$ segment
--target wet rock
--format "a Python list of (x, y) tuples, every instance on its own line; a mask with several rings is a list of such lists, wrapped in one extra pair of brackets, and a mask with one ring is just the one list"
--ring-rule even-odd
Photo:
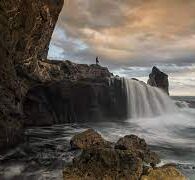
[[(115, 148), (111, 145), (107, 146), (107, 141), (105, 147), (105, 140), (97, 132), (92, 129), (90, 129), (82, 133), (80, 133), (73, 137), (70, 143), (72, 147), (83, 149), (82, 153), (78, 156), (73, 159), (73, 163), (65, 168), (64, 173), (64, 179), (69, 180), (77, 180), (84, 179), (82, 180), (95, 179), (103, 180), (102, 179), (108, 180), (119, 179), (137, 180), (141, 178), (141, 175), (149, 175), (150, 170), (154, 170), (149, 165), (151, 163), (155, 164), (159, 162), (159, 158), (155, 153), (150, 151), (145, 141), (134, 135), (130, 135), (120, 139), (115, 145)], [(144, 164), (148, 164), (147, 168)]]
[(150, 73), (148, 82), (146, 83), (152, 86), (157, 87), (163, 90), (165, 93), (169, 94), (169, 86), (168, 75), (161, 71), (156, 67), (154, 66), (151, 73)]
[(78, 134), (73, 137), (70, 142), (71, 148), (72, 149), (88, 149), (94, 147), (109, 147), (110, 145), (110, 143), (104, 140), (101, 135), (92, 129), (88, 129), (88, 130)]
[(104, 77), (105, 78), (89, 78), (77, 80), (65, 80), (49, 83), (43, 83), (39, 85), (35, 86), (29, 90), (23, 102), (23, 107), (24, 113), (27, 119), (25, 122), (25, 126), (39, 126), (55, 124), (60, 123), (79, 122), (94, 121), (114, 120), (125, 119), (127, 116), (126, 97), (125, 90), (122, 83), (124, 83), (120, 79)]
[(180, 172), (174, 167), (169, 166), (167, 167), (163, 167), (152, 169), (149, 170), (147, 175), (143, 175), (141, 178), (141, 180), (187, 180), (187, 178)]
[(63, 173), (64, 175), (64, 179), (67, 180), (77, 180), (82, 179), (86, 180), (90, 179), (99, 180), (106, 179), (104, 180), (121, 179), (125, 179), (138, 180), (142, 173), (142, 160), (138, 158), (133, 156), (126, 151), (116, 150), (108, 148), (103, 148), (105, 149), (99, 148), (92, 148), (94, 149), (90, 149), (83, 151), (83, 153), (78, 158), (74, 159), (73, 164), (73, 165), (66, 168), (65, 169)]
[(153, 166), (154, 166), (160, 162), (160, 159), (158, 155), (154, 152), (150, 151), (150, 150), (144, 139), (142, 139), (138, 137), (135, 135), (128, 135), (124, 137), (119, 139), (116, 144), (115, 147), (115, 149), (126, 150), (128, 150), (147, 163), (149, 163)]
[(152, 156), (147, 144), (146, 144), (145, 140), (133, 135), (126, 136), (122, 138), (115, 144), (115, 148), (112, 146), (104, 146), (105, 141), (98, 133), (91, 129), (86, 131), (75, 136), (71, 141), (71, 145), (74, 147), (83, 149), (82, 153), (78, 156), (74, 158), (72, 163), (64, 169), (63, 174), (64, 180), (114, 180), (112, 179), (121, 180), (180, 180), (185, 180), (186, 178), (174, 167), (170, 163), (162, 167), (156, 168), (149, 166), (149, 163), (156, 163), (160, 161), (156, 154)]

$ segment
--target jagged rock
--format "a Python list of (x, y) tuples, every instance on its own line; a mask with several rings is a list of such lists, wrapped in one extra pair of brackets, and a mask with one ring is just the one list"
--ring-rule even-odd
[(156, 67), (154, 66), (152, 69), (152, 71), (149, 76), (149, 79), (147, 83), (148, 84), (152, 86), (154, 86), (162, 89), (165, 93), (169, 94), (169, 86), (168, 75), (161, 71)]
[(163, 167), (152, 169), (149, 170), (147, 175), (143, 175), (141, 178), (141, 180), (187, 180), (187, 178), (180, 172), (174, 167), (168, 166), (170, 167)]
[[(186, 178), (175, 168), (170, 165), (162, 166), (164, 167), (153, 168), (149, 166), (144, 166), (148, 163), (154, 163), (159, 160), (158, 158), (154, 160), (144, 151), (150, 151), (145, 141), (134, 135), (130, 135), (120, 139), (115, 145), (115, 149), (111, 146), (104, 146), (104, 139), (98, 133), (91, 129), (86, 131), (75, 136), (71, 141), (71, 145), (84, 149), (80, 155), (74, 158), (72, 163), (64, 168), (63, 174), (64, 180), (111, 180), (115, 179), (126, 180), (180, 180), (186, 180)], [(76, 146), (72, 144), (74, 140)], [(143, 155), (141, 157), (139, 152)], [(155, 158), (157, 156), (155, 153)]]
[(108, 148), (92, 148), (94, 149), (90, 149), (83, 151), (83, 152), (79, 157), (74, 159), (73, 164), (72, 166), (66, 167), (63, 173), (64, 177), (64, 180), (77, 180), (81, 179), (86, 180), (106, 180), (121, 179), (125, 179), (138, 180), (142, 173), (142, 160), (138, 158), (133, 156), (126, 151), (116, 150)]
[(28, 89), (23, 80), (21, 81), (17, 74), (15, 69), (18, 64), (23, 65), (28, 63), (31, 64), (29, 71), (36, 72), (38, 63), (42, 58), (46, 58), (51, 37), (53, 31), (63, 4), (63, 0), (55, 0), (57, 1), (49, 0), (6, 0), (0, 1), (0, 65), (0, 115), (0, 149), (4, 150), (8, 147), (18, 143), (23, 136), (22, 134), (23, 130), (22, 101)]
[(110, 145), (110, 143), (104, 140), (101, 135), (92, 129), (88, 129), (88, 130), (78, 134), (73, 137), (70, 142), (71, 148), (72, 149), (88, 149), (94, 147), (109, 147)]
[(144, 159), (146, 164), (151, 162), (154, 163), (159, 160), (155, 159), (153, 162), (151, 158), (147, 160), (149, 156), (145, 151), (147, 151), (151, 153), (145, 141), (134, 135), (130, 135), (120, 139), (115, 145), (115, 149), (112, 145), (105, 146), (105, 140), (98, 133), (91, 129), (88, 130), (73, 137), (70, 143), (73, 147), (84, 149), (80, 155), (74, 159), (72, 164), (66, 167), (63, 173), (65, 180), (77, 180), (84, 179), (82, 180), (95, 179), (99, 180), (106, 179), (104, 180), (121, 179), (136, 180), (140, 179), (142, 174), (147, 175), (149, 170), (143, 170)]
[(60, 123), (91, 121), (102, 121), (106, 119), (125, 119), (127, 114), (126, 100), (125, 89), (121, 88), (123, 81), (116, 79), (110, 79), (107, 77), (103, 78), (90, 78), (79, 80), (65, 80), (57, 82), (49, 83), (43, 83), (40, 85), (36, 86), (29, 90), (24, 101), (23, 100), (24, 113), (27, 119), (25, 122), (26, 125), (34, 126), (37, 125), (46, 125)]
[(147, 163), (149, 163), (153, 166), (154, 166), (159, 163), (160, 163), (160, 159), (158, 155), (154, 152), (151, 152), (149, 148), (144, 139), (142, 139), (134, 135), (128, 135), (124, 137), (119, 139), (115, 145), (115, 149), (126, 150), (128, 150)]

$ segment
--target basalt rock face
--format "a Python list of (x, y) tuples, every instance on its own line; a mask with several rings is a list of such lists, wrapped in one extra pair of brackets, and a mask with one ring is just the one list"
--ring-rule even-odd
[(168, 75), (161, 71), (156, 67), (154, 66), (151, 73), (150, 72), (148, 83), (149, 85), (157, 87), (161, 89), (166, 93), (169, 95), (169, 86)]
[(122, 83), (124, 82), (119, 79), (106, 77), (91, 78), (87, 78), (74, 80), (68, 79), (52, 83), (43, 83), (29, 90), (23, 103), (24, 113), (26, 117), (25, 124), (29, 126), (41, 125), (49, 125), (57, 123), (63, 123), (85, 121), (97, 121), (107, 119), (125, 119), (127, 114), (125, 90)]
[(48, 48), (51, 37), (53, 31), (63, 4), (63, 0), (14, 0), (2, 0), (0, 3), (0, 64), (1, 62), (0, 71), (0, 149), (4, 149), (17, 143), (22, 136), (23, 128), (23, 120), (21, 104), (23, 98), (28, 89), (28, 87), (18, 75), (15, 68), (19, 65), (25, 67), (28, 63), (29, 70), (27, 71), (36, 72), (38, 68), (38, 61), (47, 57)]

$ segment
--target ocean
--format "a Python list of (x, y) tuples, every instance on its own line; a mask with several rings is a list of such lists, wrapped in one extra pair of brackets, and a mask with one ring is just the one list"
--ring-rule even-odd
[(162, 161), (160, 165), (171, 163), (175, 164), (190, 180), (195, 180), (195, 109), (188, 106), (184, 103), (195, 102), (195, 97), (171, 97), (176, 101), (182, 101), (185, 105), (176, 112), (170, 112), (153, 117), (141, 118), (132, 118), (124, 121), (88, 122), (69, 124), (54, 125), (49, 127), (35, 127), (26, 129), (25, 135), (26, 137), (26, 142), (17, 146), (16, 148), (12, 149), (6, 153), (0, 155), (0, 179), (4, 180), (42, 180), (46, 179), (53, 180), (58, 180), (62, 179), (62, 170), (67, 163), (70, 163), (77, 152), (73, 152), (69, 151), (69, 141), (76, 133), (81, 132), (89, 128), (92, 128), (100, 132), (105, 139), (111, 141), (117, 141), (119, 138), (129, 134), (134, 134), (146, 140), (147, 144), (149, 144), (151, 149), (159, 154)]

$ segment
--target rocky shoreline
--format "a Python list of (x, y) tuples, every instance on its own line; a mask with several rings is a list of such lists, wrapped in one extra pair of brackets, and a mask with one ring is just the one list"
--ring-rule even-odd
[(89, 129), (85, 131), (76, 135), (72, 138), (70, 142), (71, 150), (80, 149), (81, 151), (80, 155), (74, 158), (72, 163), (66, 167), (63, 173), (64, 177), (64, 180), (97, 180), (110, 180), (115, 179), (120, 180), (124, 179), (125, 180), (156, 180), (160, 179), (165, 180), (171, 179), (172, 180), (187, 180), (173, 165), (165, 165), (161, 167), (155, 167), (161, 161), (158, 155), (150, 150), (144, 139), (142, 139), (134, 135), (128, 135), (124, 137), (119, 139), (116, 143), (106, 141), (97, 132), (92, 129)]

